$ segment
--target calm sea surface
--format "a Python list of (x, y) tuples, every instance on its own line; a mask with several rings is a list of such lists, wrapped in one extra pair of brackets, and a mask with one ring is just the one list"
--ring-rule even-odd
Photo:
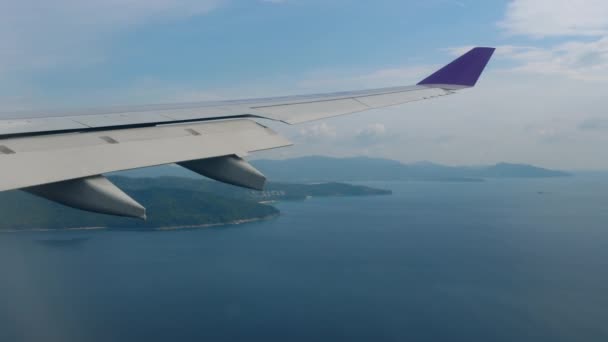
[(393, 189), (394, 196), (316, 199), (278, 204), (284, 215), (271, 221), (229, 227), (173, 232), (85, 232), (0, 234), (0, 341), (432, 341), (608, 341), (608, 180), (576, 177), (571, 179), (490, 181), (482, 183), (367, 183), (372, 186)]

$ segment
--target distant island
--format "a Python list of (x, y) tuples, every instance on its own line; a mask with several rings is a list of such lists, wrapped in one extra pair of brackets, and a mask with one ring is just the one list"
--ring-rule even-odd
[[(335, 158), (320, 156), (306, 157), (282, 160), (253, 160), (251, 163), (273, 181), (286, 182), (334, 182), (357, 181), (430, 181), (463, 182), (477, 182), (497, 178), (539, 178), (562, 177), (571, 176), (566, 172), (548, 169), (525, 164), (503, 163), (486, 166), (449, 166), (428, 162), (422, 162), (407, 164), (387, 159), (361, 157), (345, 158)], [(158, 167), (130, 171), (120, 174), (133, 177), (156, 177), (160, 176), (201, 177), (183, 168), (171, 166)]]
[(120, 177), (115, 176), (110, 179), (146, 207), (149, 212), (147, 221), (128, 218), (123, 218), (85, 212), (56, 204), (21, 191), (0, 192), (0, 205), (3, 209), (0, 231), (84, 229), (151, 229), (160, 230), (207, 227), (229, 224), (237, 224), (267, 219), (279, 215), (279, 210), (268, 203), (279, 200), (302, 200), (310, 197), (391, 195), (390, 191), (361, 186), (338, 183), (308, 184), (294, 184), (270, 183), (265, 191), (252, 191), (209, 180), (178, 177), (138, 178)]
[(301, 200), (311, 197), (385, 195), (392, 192), (359, 185), (344, 184), (343, 181), (429, 181), (452, 182), (480, 182), (490, 178), (537, 178), (570, 176), (566, 173), (523, 164), (501, 163), (489, 166), (473, 166), (453, 167), (426, 162), (405, 164), (392, 160), (360, 157), (354, 158), (335, 158), (313, 156), (286, 160), (255, 160), (251, 162), (271, 180), (264, 191), (252, 191), (208, 180), (183, 168), (172, 166), (164, 166), (123, 172), (109, 175), (110, 179), (148, 209), (148, 221), (88, 213), (62, 206), (20, 191), (0, 192), (0, 205), (3, 209), (0, 231), (79, 229), (109, 228), (114, 229), (172, 229), (206, 227), (228, 224), (236, 224), (266, 219), (279, 215), (279, 211), (271, 202), (281, 200)]
[(251, 162), (271, 179), (278, 181), (288, 180), (295, 181), (407, 181), (415, 180), (420, 181), (457, 181), (468, 182), (496, 178), (538, 178), (561, 177), (570, 176), (565, 172), (547, 169), (525, 164), (501, 163), (488, 166), (449, 166), (426, 162), (404, 164), (393, 160), (363, 157), (347, 158), (333, 158), (316, 156), (284, 160), (258, 160)]

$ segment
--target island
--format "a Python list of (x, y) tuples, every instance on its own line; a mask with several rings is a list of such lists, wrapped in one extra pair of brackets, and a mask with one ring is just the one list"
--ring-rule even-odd
[[(251, 164), (273, 181), (306, 183), (315, 182), (392, 181), (468, 182), (481, 182), (491, 179), (500, 179), (509, 178), (513, 179), (566, 177), (571, 176), (568, 172), (549, 169), (533, 165), (501, 162), (493, 165), (451, 166), (425, 161), (406, 164), (395, 160), (377, 158), (361, 157), (338, 158), (322, 156), (308, 156), (290, 159), (264, 159), (252, 160)], [(200, 176), (186, 169), (170, 165), (146, 168), (121, 172), (121, 176), (138, 177), (176, 176), (191, 178), (200, 178)]]
[(389, 195), (391, 191), (335, 182), (313, 184), (269, 183), (264, 191), (253, 191), (217, 182), (200, 179), (177, 177), (137, 178), (113, 176), (112, 181), (148, 209), (148, 217), (146, 221), (136, 219), (116, 217), (86, 212), (66, 207), (37, 197), (21, 191), (0, 192), (0, 206), (3, 210), (0, 231), (88, 229), (120, 229), (163, 230), (208, 227), (231, 224), (238, 224), (274, 218), (281, 213), (272, 203), (281, 200), (302, 200), (312, 197)]
[(449, 166), (428, 162), (406, 164), (393, 160), (362, 157), (340, 158), (311, 156), (281, 160), (253, 160), (252, 164), (274, 182), (268, 183), (264, 191), (253, 191), (205, 179), (187, 169), (171, 165), (125, 171), (108, 175), (111, 181), (130, 195), (148, 209), (148, 221), (108, 216), (84, 212), (59, 205), (20, 191), (0, 192), (0, 205), (1, 211), (0, 231), (77, 229), (179, 229), (234, 224), (263, 220), (275, 217), (281, 213), (273, 204), (277, 201), (303, 200), (311, 197), (388, 195), (391, 191), (344, 183), (344, 181), (355, 182), (381, 181), (416, 182), (482, 182), (488, 179), (514, 179), (568, 177), (568, 173), (525, 164), (504, 163), (482, 166)]

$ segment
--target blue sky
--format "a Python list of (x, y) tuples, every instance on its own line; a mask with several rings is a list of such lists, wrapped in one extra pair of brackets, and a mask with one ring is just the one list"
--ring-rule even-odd
[(288, 157), (309, 154), (384, 156), (408, 162), (426, 160), (451, 164), (480, 164), (500, 161), (523, 162), (571, 169), (608, 168), (608, 160), (600, 158), (608, 131), (605, 92), (608, 77), (608, 4), (598, 0), (429, 1), (279, 0), (128, 0), (83, 1), (58, 0), (51, 3), (26, 0), (19, 2), (0, 1), (0, 108), (7, 112), (23, 109), (86, 107), (119, 104), (150, 103), (278, 95), (412, 84), (474, 44), (498, 47), (497, 53), (478, 88), (454, 97), (295, 127), (274, 126), (297, 143), (297, 147), (269, 155), (273, 157)]
[[(320, 1), (295, 0), (291, 1), (212, 1), (210, 11), (190, 16), (188, 1), (182, 3), (186, 11), (184, 15), (153, 13), (142, 21), (135, 19), (124, 27), (116, 27), (111, 13), (99, 13), (110, 16), (107, 23), (98, 23), (87, 32), (73, 32), (88, 19), (81, 19), (56, 33), (51, 29), (50, 38), (60, 40), (55, 52), (53, 46), (33, 53), (51, 54), (50, 58), (66, 59), (48, 67), (17, 71), (30, 91), (39, 92), (51, 98), (41, 100), (67, 106), (74, 105), (73, 92), (82, 93), (90, 101), (88, 93), (113, 93), (112, 89), (151, 80), (200, 89), (233, 88), (237, 84), (249, 84), (286, 78), (300, 77), (320, 69), (345, 70), (371, 70), (406, 65), (444, 63), (448, 54), (440, 49), (451, 46), (472, 45), (493, 41), (500, 32), (492, 24), (500, 18), (502, 8), (479, 1), (465, 5), (455, 1)], [(95, 15), (96, 6), (81, 6), (80, 16)], [(51, 19), (47, 25), (63, 25), (54, 20), (72, 20), (60, 17)], [(42, 24), (39, 31), (30, 35), (47, 35)], [(117, 5), (110, 10), (121, 11)]]

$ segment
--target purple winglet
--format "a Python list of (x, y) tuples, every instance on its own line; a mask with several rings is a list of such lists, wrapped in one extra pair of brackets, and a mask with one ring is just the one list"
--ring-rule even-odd
[(418, 85), (429, 85), (434, 84), (453, 85), (469, 87), (473, 87), (490, 59), (495, 49), (488, 47), (475, 47), (466, 53), (418, 83)]

